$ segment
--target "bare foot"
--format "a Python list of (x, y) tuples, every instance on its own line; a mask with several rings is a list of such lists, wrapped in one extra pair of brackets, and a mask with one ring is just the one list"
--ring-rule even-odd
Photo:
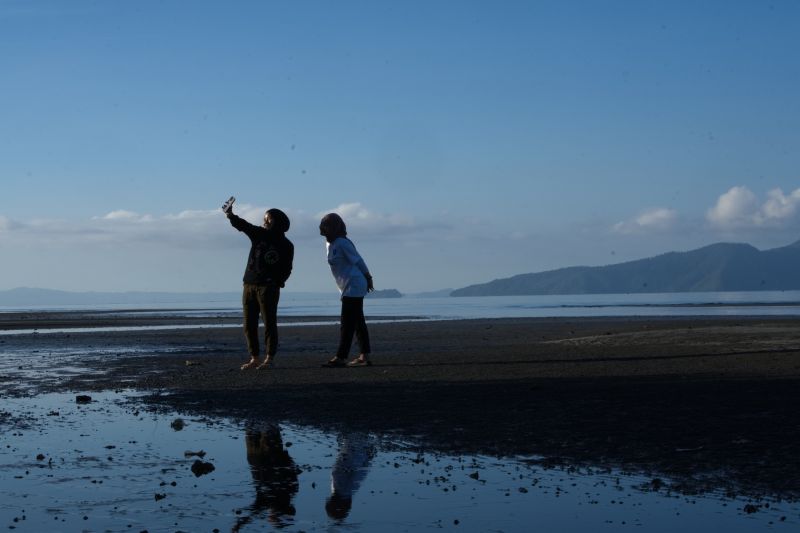
[(368, 356), (364, 354), (360, 354), (359, 356), (348, 363), (347, 364), (348, 367), (352, 367), (371, 366), (371, 362), (368, 357)]

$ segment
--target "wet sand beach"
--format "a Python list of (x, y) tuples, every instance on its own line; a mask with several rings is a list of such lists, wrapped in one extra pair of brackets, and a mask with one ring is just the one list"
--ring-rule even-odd
[[(239, 327), (212, 327), (202, 329), (43, 333), (49, 327), (87, 327), (85, 316), (6, 315), (0, 328), (38, 328), (39, 333), (0, 336), (0, 350), (22, 354), (0, 377), (5, 396), (55, 391), (87, 392), (130, 388), (147, 392), (143, 400), (154, 409), (178, 409), (199, 415), (286, 421), (332, 430), (362, 431), (386, 435), (445, 453), (524, 457), (535, 463), (571, 467), (614, 468), (648, 474), (656, 491), (665, 485), (686, 495), (705, 492), (796, 500), (800, 495), (800, 322), (793, 318), (671, 318), (503, 319), (377, 323), (370, 326), (374, 365), (366, 368), (320, 368), (335, 348), (337, 325), (280, 328), (281, 346), (273, 369), (239, 371), (245, 356), (243, 335)], [(162, 325), (181, 321), (156, 315), (136, 320), (136, 325)], [(59, 357), (66, 353), (85, 354), (70, 359), (70, 371), (59, 372)], [(125, 325), (110, 315), (101, 322), (106, 326)]]
[[(371, 324), (375, 366), (362, 369), (320, 369), (319, 364), (329, 359), (339, 335), (335, 317), (294, 317), (281, 320), (292, 325), (280, 328), (280, 348), (274, 369), (256, 372), (238, 372), (239, 364), (247, 359), (239, 317), (220, 317), (166, 315), (155, 312), (134, 314), (104, 313), (0, 313), (0, 347), (38, 354), (56, 348), (87, 347), (136, 348), (141, 356), (106, 357), (100, 375), (87, 370), (83, 378), (99, 387), (112, 385), (101, 378), (110, 374), (144, 388), (169, 388), (177, 390), (249, 390), (268, 386), (296, 386), (333, 383), (448, 382), (482, 382), (502, 380), (582, 379), (652, 377), (668, 379), (786, 379), (800, 377), (800, 319), (764, 317), (708, 318), (689, 317), (645, 318), (533, 318), (421, 321), (410, 320)], [(97, 328), (121, 328), (117, 331), (93, 331)], [(301, 326), (306, 322), (329, 324)], [(28, 330), (18, 335), (1, 334)]]

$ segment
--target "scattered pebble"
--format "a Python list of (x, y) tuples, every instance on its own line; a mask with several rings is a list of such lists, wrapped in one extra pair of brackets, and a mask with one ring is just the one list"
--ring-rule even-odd
[(207, 454), (202, 450), (196, 452), (187, 450), (183, 453), (186, 458), (196, 456), (202, 458)]
[(209, 462), (204, 462), (198, 459), (199, 460), (195, 460), (191, 467), (191, 470), (197, 478), (198, 477), (208, 474), (216, 469), (213, 464)]

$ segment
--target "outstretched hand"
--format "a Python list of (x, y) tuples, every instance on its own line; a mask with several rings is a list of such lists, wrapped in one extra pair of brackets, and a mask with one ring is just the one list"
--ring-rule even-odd
[(235, 201), (235, 197), (232, 196), (223, 204), (222, 209), (226, 216), (230, 217), (233, 213), (232, 209)]

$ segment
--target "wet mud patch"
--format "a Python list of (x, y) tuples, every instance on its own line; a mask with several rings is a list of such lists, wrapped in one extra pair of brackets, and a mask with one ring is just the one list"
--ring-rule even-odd
[[(504, 320), (374, 326), (377, 353), (372, 368), (332, 371), (318, 367), (337, 332), (333, 327), (298, 328), (283, 336), (286, 347), (271, 373), (241, 373), (241, 332), (232, 330), (184, 332), (18, 335), (2, 345), (0, 424), (0, 526), (23, 530), (267, 530), (280, 527), (309, 531), (340, 525), (353, 530), (405, 531), (422, 527), (515, 531), (535, 524), (546, 530), (581, 531), (637, 525), (649, 531), (745, 531), (766, 527), (796, 529), (800, 520), (800, 414), (800, 371), (792, 343), (797, 321), (770, 321), (770, 328), (719, 320), (697, 327), (698, 321), (598, 321)], [(547, 341), (573, 338), (603, 339), (589, 344)], [(109, 392), (130, 385), (140, 393)], [(764, 345), (777, 338), (774, 351)], [(92, 397), (79, 405), (77, 395)]]
[(168, 409), (163, 402), (154, 409), (138, 395), (119, 393), (89, 393), (90, 401), (78, 403), (75, 392), (11, 399), (10, 410), (29, 420), (26, 429), (4, 432), (0, 440), (0, 526), (21, 530), (188, 531), (251, 531), (279, 529), (306, 531), (339, 527), (357, 531), (404, 531), (421, 528), (517, 531), (534, 524), (548, 530), (579, 531), (634, 525), (653, 530), (664, 529), (745, 531), (771, 524), (789, 532), (800, 523), (800, 508), (791, 501), (720, 494), (691, 496), (674, 488), (673, 481), (619, 469), (569, 465), (539, 456), (498, 456), (446, 450), (440, 443), (336, 423), (336, 429), (278, 420), (266, 408), (243, 417), (223, 417), (191, 410)]

